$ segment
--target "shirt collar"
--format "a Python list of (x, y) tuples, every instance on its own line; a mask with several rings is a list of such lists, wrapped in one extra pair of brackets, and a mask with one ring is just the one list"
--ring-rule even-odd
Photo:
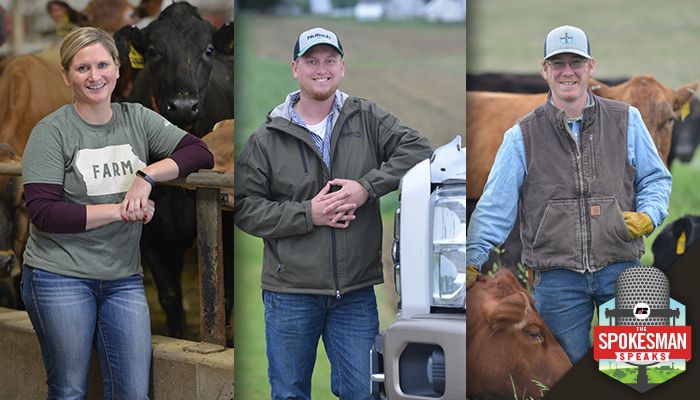
[[(307, 127), (303, 120), (298, 114), (294, 108), (294, 106), (300, 99), (300, 91), (289, 94), (288, 108), (288, 112), (291, 121), (300, 126)], [(332, 119), (334, 116), (336, 111), (339, 111), (341, 107), (341, 96), (340, 92), (336, 91), (331, 109), (329, 115)]]

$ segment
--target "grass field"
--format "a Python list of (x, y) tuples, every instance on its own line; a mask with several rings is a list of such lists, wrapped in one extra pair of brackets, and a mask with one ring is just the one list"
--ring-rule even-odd
[[(562, 3), (544, 0), (517, 2), (504, 0), (470, 2), (467, 25), (468, 37), (467, 44), (468, 70), (472, 72), (502, 71), (526, 73), (537, 73), (543, 53), (544, 37), (549, 30), (560, 25), (574, 25), (582, 28), (588, 34), (592, 53), (598, 62), (595, 76), (609, 78), (651, 74), (668, 86), (676, 88), (682, 84), (700, 80), (700, 54), (697, 50), (697, 39), (700, 34), (700, 21), (697, 17), (697, 3), (692, 0), (672, 0), (661, 2), (651, 0), (629, 1), (616, 1), (596, 0)], [(671, 167), (673, 186), (667, 223), (687, 214), (700, 214), (700, 193), (695, 185), (700, 175), (700, 161), (696, 156), (690, 164), (675, 163)], [(652, 264), (651, 243), (661, 229), (657, 229), (645, 242), (648, 250), (641, 261), (647, 265)]]
[[(402, 122), (418, 129), (429, 138), (433, 146), (444, 144), (458, 134), (464, 137), (465, 117), (464, 79), (466, 38), (464, 26), (429, 24), (417, 21), (399, 22), (362, 23), (349, 19), (325, 19), (306, 17), (274, 17), (263, 15), (239, 13), (236, 17), (236, 151), (240, 151), (246, 139), (274, 106), (282, 102), (286, 94), (298, 88), (291, 75), (290, 64), (293, 45), (297, 35), (304, 30), (316, 26), (323, 26), (337, 32), (345, 50), (345, 79), (340, 89), (350, 94), (371, 99), (399, 117)], [(235, 296), (234, 331), (236, 354), (235, 382), (236, 398), (250, 400), (269, 398), (260, 279), (262, 241), (237, 230), (235, 240)], [(313, 397), (320, 399), (334, 398), (330, 391), (328, 361), (321, 345), (313, 382)], [(394, 319), (396, 299), (393, 295), (393, 285), (387, 284), (376, 288), (380, 306), (380, 319), (382, 328)], [(385, 228), (385, 267), (389, 269), (388, 246), (393, 214), (397, 202), (395, 193), (381, 199)], [(385, 273), (388, 283), (392, 274)]]

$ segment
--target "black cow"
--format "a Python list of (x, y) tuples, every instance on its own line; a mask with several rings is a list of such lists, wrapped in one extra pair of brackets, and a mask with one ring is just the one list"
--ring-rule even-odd
[[(466, 73), (466, 87), (467, 91), (481, 91), (500, 92), (523, 93), (543, 93), (549, 90), (547, 82), (538, 74), (505, 73), (499, 72), (492, 72), (488, 73)], [(609, 86), (614, 86), (627, 81), (627, 78), (605, 79), (600, 79), (596, 78), (596, 80)]]
[(155, 21), (143, 30), (133, 27), (125, 27), (117, 33), (122, 37), (127, 37), (132, 46), (143, 58), (146, 67), (136, 76), (128, 101), (138, 102), (159, 112), (169, 121), (199, 137), (209, 133), (216, 122), (233, 117), (233, 21), (216, 30), (209, 22), (202, 19), (195, 7), (185, 2), (177, 2), (166, 8)]
[[(467, 91), (483, 91), (525, 93), (543, 93), (549, 90), (546, 81), (538, 74), (496, 73), (466, 73)], [(672, 141), (667, 161), (667, 165), (671, 166), (672, 161), (676, 158), (685, 163), (690, 162), (700, 142), (700, 100), (694, 97), (690, 101), (689, 114), (684, 118), (676, 118), (672, 133)], [(609, 86), (614, 86), (627, 81), (627, 78), (604, 79), (595, 79)]]
[(667, 273), (679, 258), (694, 244), (700, 239), (700, 216), (692, 215), (686, 215), (667, 225), (657, 236), (652, 245), (652, 250), (654, 257), (654, 265)]
[(668, 166), (676, 158), (680, 161), (686, 163), (691, 161), (700, 141), (700, 100), (693, 96), (689, 104), (689, 113), (685, 119), (676, 119), (673, 130), (672, 137), (672, 141), (670, 151), (668, 158)]
[[(171, 122), (199, 137), (211, 131), (217, 121), (233, 118), (233, 21), (217, 30), (200, 16), (196, 8), (185, 2), (177, 2), (163, 10), (157, 19), (143, 30), (133, 27), (125, 27), (117, 33), (118, 41), (127, 41), (143, 57), (144, 67), (138, 74), (129, 95), (129, 101), (138, 102), (160, 113)], [(152, 222), (144, 227), (141, 243), (143, 262), (150, 268), (157, 286), (161, 305), (165, 311), (169, 335), (183, 338), (185, 325), (180, 280), (186, 250), (193, 245), (196, 237), (195, 200), (193, 191), (178, 188), (157, 186), (150, 196), (155, 201), (157, 210)], [(232, 304), (233, 268), (232, 217), (224, 213), (224, 253), (226, 297), (226, 316), (229, 323)]]

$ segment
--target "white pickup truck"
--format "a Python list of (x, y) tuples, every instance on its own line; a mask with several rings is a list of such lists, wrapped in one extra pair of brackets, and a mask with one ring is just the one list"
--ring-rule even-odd
[(466, 231), (467, 224), (466, 207), (466, 151), (461, 146), (461, 140), (458, 135), (453, 141), (436, 149), (432, 156), (410, 169), (401, 181), (400, 207), (396, 212), (392, 256), (395, 266), (395, 281), (400, 300), (397, 320), (378, 335), (370, 352), (372, 396), (376, 399), (400, 400), (443, 399), (465, 400), (466, 396)]

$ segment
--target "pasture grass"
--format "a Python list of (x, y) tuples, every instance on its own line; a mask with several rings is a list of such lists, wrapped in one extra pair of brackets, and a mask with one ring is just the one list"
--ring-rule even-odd
[[(312, 26), (324, 26), (338, 33), (345, 50), (345, 79), (340, 89), (350, 94), (370, 99), (399, 117), (402, 122), (419, 130), (428, 137), (434, 147), (446, 143), (459, 133), (464, 138), (465, 120), (464, 72), (466, 68), (465, 52), (466, 42), (464, 25), (437, 25), (419, 21), (362, 23), (349, 19), (333, 19), (309, 17), (279, 17), (241, 12), (236, 16), (236, 129), (235, 144), (236, 156), (240, 153), (247, 138), (263, 121), (269, 111), (284, 100), (286, 94), (298, 88), (297, 82), (292, 79), (290, 67), (292, 49), (296, 35)], [(263, 242), (237, 229), (235, 235), (235, 294), (234, 333), (236, 354), (235, 361), (235, 397), (248, 400), (268, 399), (270, 395), (267, 372), (260, 278)], [(385, 234), (384, 246), (385, 285), (374, 287), (378, 300), (381, 330), (394, 320), (396, 311), (389, 254), (390, 236), (393, 229), (393, 213), (398, 204), (398, 196), (395, 192), (382, 197), (382, 216)], [(320, 343), (312, 384), (312, 397), (320, 399), (333, 399), (330, 389), (330, 370), (327, 358)]]

